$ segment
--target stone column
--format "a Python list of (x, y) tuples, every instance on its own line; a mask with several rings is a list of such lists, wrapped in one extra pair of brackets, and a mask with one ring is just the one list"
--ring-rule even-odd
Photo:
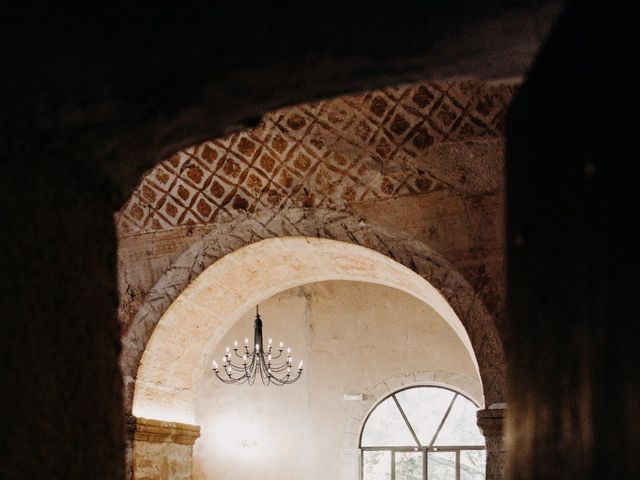
[(506, 454), (504, 443), (503, 430), (503, 426), (506, 408), (490, 408), (477, 411), (477, 423), (486, 440), (487, 461), (486, 474), (486, 480), (502, 480), (504, 477), (504, 469)]
[(133, 433), (133, 458), (132, 467), (134, 480), (192, 480), (192, 453), (193, 445), (200, 434), (200, 426), (140, 418), (135, 418), (135, 425)]

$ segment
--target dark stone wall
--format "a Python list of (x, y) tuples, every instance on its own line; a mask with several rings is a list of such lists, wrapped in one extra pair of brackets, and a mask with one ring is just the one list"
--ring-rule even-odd
[[(0, 121), (7, 136), (34, 129), (48, 134), (51, 141), (61, 133), (74, 133), (74, 148), (85, 150), (85, 160), (104, 171), (120, 189), (122, 203), (145, 171), (178, 150), (241, 129), (255, 126), (264, 112), (296, 103), (407, 82), (469, 76), (489, 79), (523, 76), (558, 10), (559, 1), (448, 0), (424, 1), (413, 0), (405, 2), (355, 2), (317, 5), (238, 1), (221, 3), (199, 2), (190, 6), (133, 4), (121, 9), (108, 5), (87, 4), (71, 10), (49, 2), (13, 8), (4, 5), (1, 14), (0, 56), (5, 74), (0, 92)], [(99, 152), (99, 166), (90, 153)]]
[(639, 101), (635, 76), (630, 74), (630, 59), (638, 57), (640, 8), (629, 2), (584, 2), (573, 2), (559, 21), (512, 105), (508, 125), (507, 181), (508, 229), (508, 312), (511, 343), (507, 348), (509, 404), (508, 425), (509, 479), (623, 479), (640, 478), (640, 349), (637, 344), (640, 337), (640, 263), (638, 255), (637, 200), (638, 154), (636, 145)]
[(4, 165), (0, 181), (0, 202), (2, 209), (0, 281), (2, 322), (1, 410), (3, 427), (0, 469), (2, 479), (75, 479), (122, 478), (123, 430), (121, 393), (122, 381), (117, 367), (120, 331), (114, 320), (117, 306), (115, 259), (116, 239), (110, 215), (113, 195), (109, 183), (66, 152), (60, 152), (40, 146), (14, 145), (12, 162)]
[(256, 9), (243, 2), (227, 2), (228, 6), (172, 7), (131, 5), (123, 9), (90, 3), (72, 8), (49, 2), (0, 6), (0, 106), (1, 157), (0, 190), (0, 308), (3, 329), (0, 407), (5, 420), (0, 461), (2, 479), (93, 479), (122, 478), (124, 467), (124, 430), (120, 378), (117, 365), (119, 345), (116, 315), (116, 243), (112, 216), (146, 169), (183, 147), (255, 124), (265, 111), (287, 104), (414, 80), (474, 75), (484, 79), (522, 75), (554, 16), (558, 2), (446, 1), (430, 2), (386, 2), (356, 6), (322, 6), (313, 11), (264, 3)]

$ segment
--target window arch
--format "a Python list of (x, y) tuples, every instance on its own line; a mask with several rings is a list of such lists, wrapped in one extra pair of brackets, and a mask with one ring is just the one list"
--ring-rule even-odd
[(484, 438), (476, 424), (477, 405), (465, 396), (448, 388), (432, 386), (414, 386), (393, 393), (376, 405), (366, 418), (360, 435), (361, 465), (361, 480), (483, 480), (485, 476), (486, 455)]

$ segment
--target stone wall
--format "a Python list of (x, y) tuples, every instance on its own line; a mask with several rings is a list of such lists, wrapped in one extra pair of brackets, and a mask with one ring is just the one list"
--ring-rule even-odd
[[(432, 282), (452, 304), (475, 342), (488, 400), (504, 401), (502, 350), (500, 335), (504, 308), (503, 131), (505, 111), (514, 91), (513, 84), (490, 84), (469, 80), (447, 82), (407, 85), (288, 108), (267, 114), (256, 128), (186, 148), (149, 171), (116, 217), (119, 237), (120, 318), (124, 339), (122, 364), (125, 377), (125, 406), (129, 412), (139, 360), (157, 321), (172, 299), (205, 267), (225, 252), (273, 236), (301, 235), (334, 238), (365, 245), (400, 261)], [(436, 256), (417, 254), (411, 245), (421, 245)], [(467, 287), (452, 289), (450, 279), (459, 277)], [(491, 317), (488, 330), (475, 321), (484, 315)], [(203, 249), (190, 261), (184, 253)], [(185, 276), (178, 281), (171, 280), (179, 269)]]
[(192, 480), (192, 456), (193, 444), (199, 436), (199, 427), (191, 425), (140, 418), (136, 418), (133, 434), (133, 460), (132, 467), (134, 480)]
[(466, 80), (437, 83), (425, 83), (381, 90), (281, 110), (267, 114), (257, 128), (190, 147), (172, 156), (148, 173), (117, 216), (120, 265), (120, 321), (125, 332), (154, 283), (184, 250), (209, 232), (211, 227), (266, 212), (278, 213), (291, 208), (344, 210), (389, 230), (403, 232), (431, 246), (455, 266), (477, 290), (499, 326), (502, 322), (504, 305), (503, 252), (503, 118), (514, 89), (513, 85), (495, 85)]
[(504, 428), (506, 409), (506, 404), (498, 405), (494, 404), (477, 412), (477, 423), (486, 440), (487, 456), (487, 461), (486, 480), (500, 480), (504, 478), (506, 459), (506, 447), (504, 439)]
[[(200, 330), (205, 323), (211, 333), (231, 319), (217, 315), (223, 309), (234, 309), (234, 303), (262, 294), (256, 285), (272, 290), (286, 278), (284, 285), (292, 286), (290, 276), (317, 279), (318, 271), (324, 271), (325, 279), (346, 278), (354, 279), (366, 272), (383, 283), (397, 280), (399, 273), (393, 270), (403, 265), (408, 270), (401, 270), (403, 277), (413, 270), (417, 277), (410, 275), (415, 285), (434, 289), (438, 299), (426, 297), (425, 302), (442, 302), (455, 318), (452, 324), (459, 322), (477, 359), (484, 387), (485, 400), (489, 403), (504, 401), (504, 367), (502, 346), (493, 321), (473, 287), (440, 255), (421, 243), (410, 238), (373, 227), (345, 213), (316, 210), (309, 211), (292, 209), (275, 216), (265, 212), (252, 218), (221, 225), (183, 254), (154, 286), (123, 340), (122, 369), (125, 376), (126, 404), (130, 410), (134, 384), (139, 376), (138, 366), (144, 352), (150, 355), (146, 364), (144, 397), (162, 383), (178, 381), (180, 395), (187, 395), (181, 375), (173, 379), (157, 377), (161, 369), (182, 370), (185, 375), (198, 361), (198, 346), (209, 337), (202, 337)], [(197, 307), (199, 313), (192, 312), (180, 321), (174, 321), (185, 302)], [(254, 266), (233, 274), (238, 256)], [(151, 346), (147, 342), (163, 318), (165, 325)], [(373, 256), (377, 261), (360, 264), (353, 259)], [(176, 359), (166, 356), (166, 346), (175, 349)], [(176, 396), (162, 387), (157, 396)], [(217, 308), (212, 315), (212, 298), (219, 298)], [(309, 270), (323, 255), (327, 261)], [(287, 268), (277, 271), (278, 262), (287, 262)], [(257, 251), (255, 259), (246, 259), (249, 251)], [(149, 353), (150, 347), (165, 357)], [(344, 246), (331, 242), (326, 239), (339, 240)], [(241, 282), (236, 281), (239, 275), (248, 277)], [(187, 352), (195, 358), (185, 362)], [(334, 263), (345, 255), (350, 259)], [(181, 294), (184, 301), (173, 303)], [(253, 272), (258, 264), (261, 275)], [(197, 282), (198, 288), (186, 289)], [(379, 268), (393, 264), (393, 269)], [(292, 235), (297, 238), (276, 239)], [(416, 290), (416, 297), (423, 295)], [(185, 337), (185, 329), (191, 331)]]

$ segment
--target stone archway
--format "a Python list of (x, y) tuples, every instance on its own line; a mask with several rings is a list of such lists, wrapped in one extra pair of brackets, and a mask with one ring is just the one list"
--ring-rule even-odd
[[(227, 255), (265, 240), (292, 236), (305, 237), (312, 243), (314, 238), (336, 240), (371, 250), (373, 254), (403, 269), (433, 288), (431, 304), (439, 297), (446, 314), (458, 322), (457, 333), (461, 335), (471, 354), (475, 358), (483, 385), (485, 404), (500, 403), (504, 398), (504, 366), (502, 346), (491, 317), (471, 286), (446, 260), (423, 244), (403, 235), (396, 234), (366, 224), (352, 215), (328, 210), (289, 209), (275, 214), (267, 212), (216, 226), (207, 236), (187, 250), (166, 273), (150, 292), (144, 305), (137, 314), (124, 342), (124, 350), (121, 364), (129, 390), (127, 409), (131, 413), (133, 405), (133, 387), (136, 382), (140, 360), (159, 321), (175, 300), (204, 270)], [(172, 416), (158, 410), (142, 408), (142, 415), (154, 416), (169, 420), (193, 421), (192, 416)], [(173, 423), (169, 427), (160, 424), (149, 427), (143, 423), (143, 428), (159, 428), (173, 439), (176, 426), (182, 433), (187, 426)], [(144, 378), (147, 385), (165, 388), (158, 378)], [(502, 455), (501, 448), (496, 452), (497, 470), (501, 470)], [(177, 385), (182, 390), (186, 385)], [(250, 304), (257, 299), (249, 299)]]
[(469, 284), (446, 260), (420, 242), (367, 225), (349, 214), (323, 210), (292, 209), (274, 214), (270, 212), (217, 226), (204, 238), (185, 252), (156, 284), (148, 295), (145, 303), (138, 312), (123, 342), (123, 352), (121, 364), (129, 392), (126, 403), (127, 411), (131, 412), (134, 385), (140, 360), (153, 331), (162, 316), (172, 303), (199, 274), (216, 261), (235, 250), (264, 239), (288, 236), (316, 237), (343, 241), (369, 248), (385, 255), (414, 271), (438, 290), (459, 318), (467, 333), (477, 359), (487, 405), (504, 401), (504, 366), (502, 345), (490, 315)]
[(224, 256), (238, 249), (264, 239), (288, 236), (303, 236), (339, 240), (365, 247), (383, 254), (414, 271), (437, 289), (459, 318), (466, 331), (476, 356), (487, 405), (504, 401), (504, 365), (502, 345), (490, 315), (470, 285), (446, 260), (423, 244), (407, 237), (365, 224), (352, 215), (326, 210), (289, 209), (275, 214), (267, 212), (217, 226), (204, 238), (185, 252), (157, 283), (148, 295), (145, 303), (138, 312), (123, 342), (121, 365), (127, 386), (126, 407), (130, 414), (133, 403), (133, 389), (137, 375), (137, 369), (148, 341), (160, 319), (171, 304), (194, 279), (209, 266)]
[(132, 413), (137, 416), (175, 422), (196, 423), (195, 406), (198, 379), (208, 368), (208, 353), (248, 309), (283, 291), (302, 285), (329, 280), (347, 280), (384, 285), (408, 293), (431, 307), (449, 326), (461, 342), (479, 378), (478, 367), (470, 340), (462, 323), (447, 302), (435, 288), (416, 273), (388, 257), (368, 248), (352, 243), (313, 237), (283, 237), (267, 239), (245, 246), (221, 258), (199, 275), (180, 295), (163, 315), (148, 342), (139, 367)]

